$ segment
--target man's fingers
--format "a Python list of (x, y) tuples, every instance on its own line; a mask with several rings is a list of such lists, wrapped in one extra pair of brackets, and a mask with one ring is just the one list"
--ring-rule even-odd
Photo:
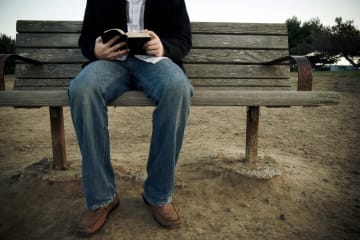
[(114, 37), (108, 41), (105, 45), (110, 46), (112, 46), (120, 37), (121, 36), (116, 36)]
[(110, 48), (112, 52), (113, 51), (117, 51), (124, 47), (125, 45), (126, 47), (126, 42), (121, 42), (117, 44), (116, 44)]
[(126, 49), (120, 49), (126, 46), (126, 42), (122, 42), (115, 44), (116, 40), (117, 42), (120, 36), (116, 36), (104, 44), (102, 38), (100, 37), (96, 38), (95, 50), (95, 56), (99, 59), (106, 59), (113, 60), (120, 57), (128, 54), (128, 50)]

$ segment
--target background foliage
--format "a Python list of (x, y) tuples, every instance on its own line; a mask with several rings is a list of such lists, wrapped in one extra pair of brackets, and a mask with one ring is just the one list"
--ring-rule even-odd
[(360, 32), (354, 25), (354, 21), (345, 21), (340, 17), (335, 18), (335, 26), (324, 26), (317, 17), (303, 23), (296, 17), (292, 17), (286, 21), (289, 35), (289, 46), (291, 55), (307, 55), (313, 66), (313, 67), (318, 68), (323, 66), (326, 64), (331, 64), (336, 62), (343, 57), (349, 61), (353, 66), (358, 68), (360, 63)]
[[(8, 36), (4, 34), (0, 34), (0, 54), (11, 54), (15, 52), (15, 40)], [(11, 61), (6, 64), (5, 72), (6, 74), (13, 73), (14, 73), (15, 65), (15, 61)]]

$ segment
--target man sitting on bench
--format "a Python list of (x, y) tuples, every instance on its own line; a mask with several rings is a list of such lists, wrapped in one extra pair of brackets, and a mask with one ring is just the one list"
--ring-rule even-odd
[[(94, 0), (88, 0), (85, 13), (82, 31), (79, 42), (83, 55), (90, 60), (76, 78), (72, 80), (69, 89), (69, 100), (72, 118), (82, 156), (83, 189), (85, 194), (87, 210), (83, 214), (77, 231), (83, 235), (89, 235), (99, 230), (105, 222), (108, 215), (120, 203), (116, 192), (115, 179), (110, 157), (107, 107), (107, 103), (123, 94), (127, 90), (136, 88), (140, 90), (155, 103), (156, 107), (153, 114), (153, 130), (147, 167), (148, 176), (144, 184), (143, 199), (151, 207), (154, 217), (162, 226), (171, 227), (179, 225), (181, 220), (172, 203), (175, 168), (183, 140), (184, 132), (189, 112), (193, 88), (182, 68), (182, 60), (189, 51), (192, 45), (190, 24), (184, 0), (110, 0), (106, 1)], [(132, 55), (125, 46), (125, 42), (114, 44), (119, 37), (115, 37), (105, 44), (102, 40), (101, 33), (112, 28), (118, 28), (129, 31), (147, 31), (151, 38), (144, 46), (146, 52), (145, 56)]]

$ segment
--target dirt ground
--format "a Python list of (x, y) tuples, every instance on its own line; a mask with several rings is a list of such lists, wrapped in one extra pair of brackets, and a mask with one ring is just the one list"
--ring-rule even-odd
[[(121, 200), (119, 208), (113, 212), (103, 229), (90, 239), (201, 239), (360, 239), (360, 84), (360, 73), (352, 72), (340, 73), (314, 73), (314, 90), (333, 90), (341, 92), (341, 101), (339, 105), (314, 108), (293, 107), (289, 108), (261, 108), (259, 149), (260, 160), (273, 159), (281, 175), (268, 180), (259, 180), (242, 176), (236, 170), (244, 153), (246, 107), (192, 107), (191, 113), (177, 170), (177, 180), (174, 201), (184, 221), (182, 228), (171, 230), (162, 229), (153, 219), (151, 213), (141, 199), (142, 185), (146, 175), (145, 170), (151, 132), (151, 119), (152, 107), (128, 108), (109, 108), (112, 162), (117, 175), (117, 187)], [(56, 171), (50, 169), (51, 157), (51, 147), (48, 110), (44, 108), (38, 109), (24, 109), (0, 108), (0, 239), (77, 239), (74, 230), (84, 209), (84, 201), (81, 184), (80, 155), (69, 114), (69, 109), (65, 108), (66, 147), (70, 170)], [(9, 88), (14, 77), (7, 76), (7, 83)]]

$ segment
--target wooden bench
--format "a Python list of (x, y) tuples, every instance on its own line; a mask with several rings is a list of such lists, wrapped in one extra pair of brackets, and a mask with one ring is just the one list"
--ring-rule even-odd
[[(234, 23), (217, 23), (193, 22), (192, 26), (193, 38), (193, 48), (185, 60), (185, 66), (186, 72), (195, 87), (195, 94), (192, 100), (192, 106), (247, 106), (246, 157), (247, 161), (257, 161), (259, 114), (259, 106), (275, 107), (331, 105), (339, 102), (338, 93), (325, 91), (311, 91), (312, 79), (312, 69), (307, 59), (303, 57), (294, 57), (288, 56), (288, 38), (286, 24)], [(6, 61), (11, 58), (17, 59), (16, 70), (16, 78), (13, 90), (4, 91), (0, 91), (0, 106), (27, 107), (49, 107), (50, 111), (52, 142), (54, 167), (67, 169), (63, 117), (63, 106), (68, 106), (67, 88), (71, 80), (81, 70), (81, 66), (86, 60), (81, 54), (77, 44), (82, 25), (82, 21), (17, 21), (16, 55), (0, 55), (0, 89), (5, 90), (3, 68)], [(154, 105), (139, 91), (130, 91), (108, 104), (112, 106), (143, 106)], [(298, 67), (298, 84), (297, 89), (291, 86), (289, 74), (289, 63), (296, 63)]]

